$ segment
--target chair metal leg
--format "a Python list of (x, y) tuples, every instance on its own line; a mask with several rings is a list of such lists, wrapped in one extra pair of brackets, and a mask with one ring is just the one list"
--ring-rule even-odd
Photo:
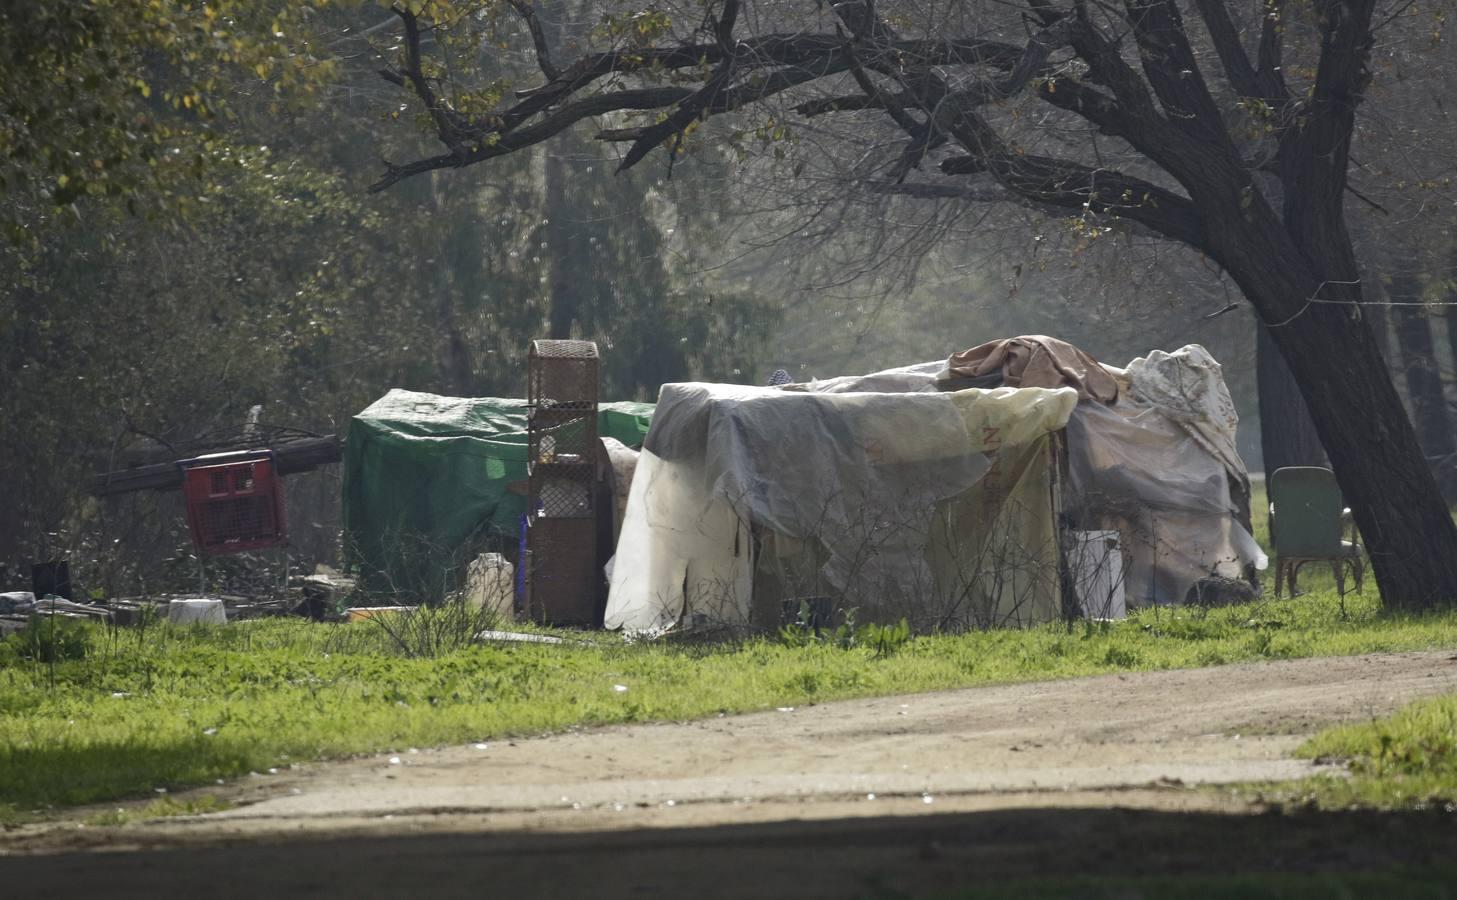
[(1343, 599), (1346, 591), (1345, 584), (1345, 560), (1335, 558), (1332, 562), (1332, 567), (1335, 578), (1339, 596)]
[(1277, 557), (1275, 561), (1275, 598), (1278, 599), (1281, 597), (1284, 579), (1285, 561)]

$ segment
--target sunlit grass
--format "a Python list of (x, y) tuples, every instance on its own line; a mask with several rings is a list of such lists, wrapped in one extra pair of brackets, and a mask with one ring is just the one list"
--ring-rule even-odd
[[(48, 806), (98, 802), (274, 769), (297, 762), (424, 746), (464, 743), (609, 723), (684, 719), (839, 699), (1126, 671), (1182, 668), (1274, 659), (1457, 647), (1457, 612), (1414, 616), (1382, 613), (1373, 587), (1339, 602), (1328, 573), (1313, 572), (1302, 580), (1309, 594), (1220, 609), (1155, 609), (1136, 612), (1126, 622), (1066, 625), (915, 638), (889, 656), (822, 645), (791, 647), (765, 640), (710, 647), (625, 643), (611, 634), (565, 644), (473, 645), (427, 657), (416, 655), (376, 624), (323, 625), (293, 620), (263, 620), (221, 627), (114, 629), (82, 625), (86, 655), (49, 664), (0, 652), (0, 819)], [(1450, 759), (1423, 775), (1434, 743), (1416, 735), (1450, 731), (1457, 700), (1448, 697), (1397, 726), (1384, 757), (1370, 755), (1381, 733), (1347, 729), (1311, 745), (1310, 753), (1385, 760), (1405, 758), (1407, 769), (1372, 768), (1372, 782), (1405, 779), (1402, 797), (1411, 798), (1454, 777)], [(1263, 536), (1263, 494), (1256, 492), (1255, 529)]]
[(1270, 796), (1285, 802), (1309, 802), (1328, 809), (1355, 806), (1389, 809), (1432, 807), (1450, 810), (1457, 801), (1457, 694), (1410, 703), (1390, 716), (1375, 721), (1331, 728), (1310, 740), (1297, 751), (1302, 756), (1349, 763), (1350, 778), (1323, 778), (1277, 788)]
[(1045, 627), (917, 638), (889, 657), (828, 646), (793, 648), (764, 640), (713, 648), (623, 643), (613, 637), (582, 644), (471, 646), (431, 659), (401, 656), (373, 625), (326, 625), (273, 619), (209, 629), (154, 627), (143, 633), (92, 626), (89, 656), (48, 664), (13, 659), (0, 670), (0, 801), (18, 809), (93, 802), (191, 785), (310, 760), (422, 746), (454, 744), (609, 723), (690, 718), (846, 698), (1113, 672), (1179, 668), (1260, 660), (1457, 646), (1457, 613), (1414, 617), (1381, 614), (1373, 595), (1348, 598), (1345, 615), (1327, 591), (1289, 600), (1212, 610), (1148, 610), (1119, 623)]

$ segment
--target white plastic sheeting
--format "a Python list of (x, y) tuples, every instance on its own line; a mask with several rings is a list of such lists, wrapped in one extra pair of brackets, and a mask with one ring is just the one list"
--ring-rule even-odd
[(1121, 586), (1105, 585), (1109, 596), (1123, 594), (1129, 607), (1183, 602), (1192, 585), (1210, 575), (1238, 578), (1247, 564), (1263, 568), (1267, 560), (1236, 518), (1229, 485), (1249, 485), (1233, 440), (1237, 421), (1217, 364), (1202, 347), (1192, 345), (1172, 353), (1155, 352), (1114, 373), (1126, 388), (1113, 406), (1078, 400), (1074, 389), (1017, 388), (938, 392), (941, 361), (775, 389), (711, 384), (665, 384), (631, 488), (611, 576), (606, 626), (636, 633), (661, 633), (688, 613), (738, 624), (750, 620), (759, 543), (812, 560), (818, 584), (844, 608), (873, 606), (924, 593), (943, 605), (974, 597), (979, 614), (963, 620), (988, 625), (1045, 621), (1061, 612), (1056, 567), (1058, 529), (1051, 497), (1052, 466), (1047, 434), (1065, 429), (1070, 483), (1063, 486), (1065, 507), (1086, 531), (1116, 531), (1122, 555)]
[[(1065, 503), (1078, 511), (1085, 527), (1117, 528), (1130, 563), (1123, 573), (1129, 606), (1183, 603), (1193, 584), (1206, 577), (1240, 578), (1247, 563), (1263, 569), (1267, 561), (1252, 536), (1237, 523), (1229, 489), (1231, 475), (1222, 459), (1208, 452), (1189, 430), (1126, 392), (1113, 407), (1088, 402), (1080, 405), (1067, 426), (1070, 483)], [(1243, 477), (1243, 465), (1234, 477)]]
[(1221, 461), (1230, 475), (1248, 489), (1248, 475), (1236, 445), (1238, 419), (1232, 398), (1222, 377), (1222, 367), (1202, 345), (1186, 346), (1172, 353), (1156, 350), (1129, 363), (1126, 372), (1135, 401), (1153, 407), (1163, 416), (1176, 423), (1209, 453)]
[[(966, 493), (994, 468), (985, 451), (1024, 447), (1065, 426), (1078, 398), (1072, 389), (1008, 389), (904, 393), (800, 391), (713, 384), (665, 384), (634, 480), (614, 565), (605, 625), (634, 632), (656, 632), (672, 625), (685, 611), (700, 612), (718, 621), (748, 621), (753, 581), (753, 527), (793, 540), (815, 542), (828, 554), (819, 573), (847, 608), (876, 600), (887, 592), (935, 583), (926, 552), (937, 504)], [(1051, 528), (1051, 503), (1045, 503), (1040, 515)]]

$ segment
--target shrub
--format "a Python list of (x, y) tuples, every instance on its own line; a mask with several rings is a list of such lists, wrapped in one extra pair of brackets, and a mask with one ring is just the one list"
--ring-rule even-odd
[(0, 664), (24, 661), (48, 664), (70, 660), (85, 659), (92, 650), (94, 630), (86, 621), (59, 616), (33, 616), (25, 629), (6, 638), (0, 648)]

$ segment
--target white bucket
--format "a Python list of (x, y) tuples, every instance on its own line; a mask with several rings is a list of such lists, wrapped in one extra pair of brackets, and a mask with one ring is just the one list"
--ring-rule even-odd
[(197, 623), (222, 625), (226, 623), (226, 614), (223, 601), (218, 599), (173, 599), (168, 604), (168, 621), (173, 624), (192, 624)]
[(477, 610), (487, 610), (507, 620), (513, 619), (515, 601), (514, 595), (515, 587), (514, 568), (510, 561), (498, 553), (483, 554), (472, 561), (467, 571), (464, 599), (471, 608)]

